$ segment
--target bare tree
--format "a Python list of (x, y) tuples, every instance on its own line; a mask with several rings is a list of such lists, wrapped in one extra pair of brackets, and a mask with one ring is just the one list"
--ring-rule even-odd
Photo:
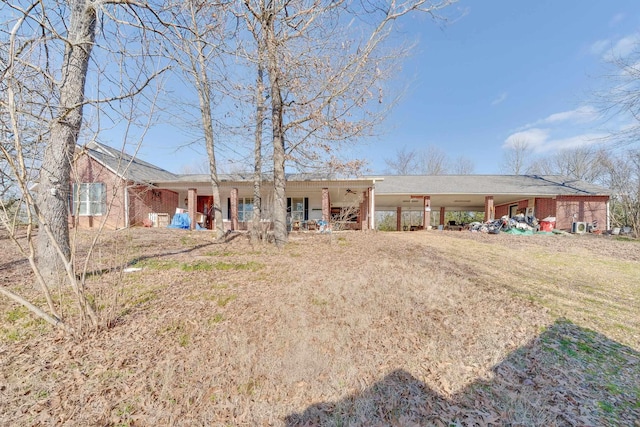
[[(50, 228), (55, 240), (54, 244), (46, 233), (39, 233), (38, 258), (39, 268), (47, 280), (57, 280), (58, 272), (63, 270), (61, 263), (70, 259), (71, 251), (69, 240), (68, 215), (68, 191), (71, 175), (71, 164), (82, 122), (86, 78), (92, 49), (95, 44), (97, 13), (92, 0), (71, 0), (68, 5), (68, 30), (63, 36), (65, 45), (61, 67), (57, 116), (51, 123), (49, 138), (44, 154), (39, 180), (38, 202), (44, 221), (41, 226)], [(59, 246), (64, 257), (61, 261), (56, 251), (55, 244)]]
[(388, 72), (397, 61), (387, 45), (395, 21), (411, 12), (422, 11), (432, 14), (452, 2), (446, 0), (438, 3), (410, 0), (398, 3), (370, 1), (365, 3), (350, 2), (290, 1), (245, 0), (244, 5), (248, 15), (259, 23), (264, 44), (265, 66), (269, 83), (269, 98), (271, 113), (271, 142), (273, 154), (273, 198), (274, 234), (276, 245), (281, 246), (287, 241), (285, 187), (285, 162), (290, 161), (317, 161), (319, 154), (333, 152), (338, 141), (345, 141), (363, 134), (374, 123), (379, 121), (379, 114), (370, 115), (372, 101), (382, 102), (384, 93), (379, 83), (388, 77)]
[(263, 38), (257, 37), (258, 50), (255, 96), (256, 113), (255, 118), (254, 145), (253, 197), (253, 218), (251, 230), (251, 239), (254, 244), (262, 237), (262, 232), (261, 219), (263, 210), (262, 207), (262, 182), (263, 178), (262, 167), (262, 150), (263, 130), (265, 118), (265, 92), (264, 78), (265, 68)]
[(420, 153), (420, 165), (421, 173), (427, 175), (439, 175), (446, 174), (449, 169), (449, 161), (446, 153), (440, 148), (434, 146), (430, 146), (424, 151)]
[(172, 11), (171, 18), (171, 26), (175, 31), (167, 38), (174, 43), (173, 57), (193, 86), (198, 97), (203, 137), (207, 154), (213, 201), (214, 220), (216, 229), (216, 238), (222, 238), (224, 233), (220, 194), (220, 183), (216, 158), (216, 138), (214, 127), (213, 108), (215, 108), (214, 87), (219, 84), (211, 74), (216, 68), (215, 60), (220, 60), (221, 54), (221, 45), (224, 41), (224, 34), (226, 27), (226, 9), (221, 3), (212, 3), (195, 0), (173, 2), (168, 9)]
[(635, 149), (623, 152), (617, 155), (601, 156), (600, 159), (602, 166), (606, 171), (606, 176), (603, 183), (614, 191), (611, 203), (610, 211), (612, 215), (612, 221), (614, 225), (619, 227), (630, 226), (636, 237), (640, 237), (640, 150)]
[[(83, 111), (87, 105), (115, 103), (119, 105), (111, 111), (119, 111), (121, 102), (141, 92), (152, 78), (141, 69), (129, 75), (123, 70), (133, 68), (134, 62), (118, 65), (107, 61), (95, 63), (100, 72), (90, 80), (97, 84), (92, 90), (97, 98), (90, 100), (84, 95), (92, 56), (97, 48), (102, 51), (101, 59), (106, 59), (106, 54), (126, 55), (118, 44), (124, 33), (119, 31), (112, 49), (97, 42), (96, 34), (106, 35), (115, 28), (106, 22), (121, 24), (128, 21), (132, 28), (142, 29), (144, 22), (141, 11), (147, 7), (123, 1), (70, 0), (39, 2), (17, 1), (7, 5), (7, 21), (0, 24), (1, 43), (8, 47), (0, 71), (0, 83), (6, 90), (2, 91), (0, 112), (4, 132), (8, 137), (0, 152), (12, 176), (25, 212), (26, 245), (18, 241), (16, 221), (7, 215), (6, 205), (2, 205), (2, 224), (30, 264), (49, 308), (46, 312), (3, 286), (0, 291), (29, 309), (50, 323), (71, 330), (57, 309), (51, 297), (51, 287), (66, 281), (74, 292), (83, 326), (87, 321), (92, 327), (98, 324), (97, 315), (86, 297), (83, 286), (76, 273), (68, 228), (71, 176), (74, 153), (83, 128)], [(32, 194), (33, 175), (29, 172), (35, 167), (39, 170), (37, 195)], [(111, 78), (105, 71), (111, 67), (119, 70), (119, 76)], [(37, 154), (41, 143), (43, 148), (42, 158), (30, 154), (35, 146)], [(36, 225), (38, 241), (37, 252), (33, 238)], [(136, 45), (140, 46), (145, 38), (138, 34)], [(99, 19), (103, 21), (99, 30), (96, 23)]]
[(455, 161), (451, 161), (446, 153), (440, 148), (433, 146), (428, 146), (426, 150), (417, 150), (419, 149), (408, 150), (404, 148), (397, 150), (395, 158), (391, 159), (385, 159), (389, 172), (401, 175), (440, 175), (449, 173), (460, 174), (469, 174), (473, 172), (474, 168), (473, 162), (469, 159), (463, 156), (456, 157)]
[(603, 162), (609, 157), (605, 150), (592, 147), (580, 147), (578, 148), (561, 150), (551, 155), (540, 158), (530, 164), (527, 170), (527, 173), (543, 175), (560, 175), (593, 183), (600, 183), (606, 173), (606, 169)]
[[(72, 158), (82, 128), (83, 110), (87, 104), (96, 104), (85, 97), (85, 88), (93, 50), (97, 47), (96, 34), (106, 35), (110, 25), (103, 22), (124, 22), (128, 20), (135, 26), (142, 25), (139, 10), (147, 8), (136, 3), (120, 0), (107, 1), (83, 0), (53, 1), (31, 3), (24, 1), (13, 2), (8, 9), (12, 15), (6, 23), (4, 32), (8, 46), (7, 65), (2, 72), (4, 82), (12, 81), (14, 92), (19, 89), (34, 94), (37, 90), (29, 81), (17, 83), (14, 72), (20, 68), (27, 69), (40, 77), (36, 80), (51, 96), (43, 101), (42, 108), (51, 112), (50, 120), (43, 124), (40, 133), (45, 144), (40, 169), (37, 201), (41, 214), (41, 227), (48, 227), (60, 247), (62, 255), (61, 259), (46, 233), (39, 233), (38, 252), (38, 263), (44, 276), (49, 280), (56, 280), (57, 273), (64, 270), (62, 266), (71, 256), (68, 226), (69, 187)], [(133, 87), (125, 87), (125, 78), (102, 79), (110, 87), (120, 87), (107, 97), (115, 101), (139, 92), (145, 85), (144, 74), (131, 75)], [(16, 119), (17, 126), (21, 126), (26, 112), (12, 101), (12, 109), (21, 116)], [(111, 65), (98, 64), (102, 72)], [(96, 24), (99, 18), (103, 23), (99, 32)], [(121, 31), (116, 38), (117, 43), (122, 36)], [(124, 14), (118, 16), (118, 10)]]
[(609, 64), (611, 72), (604, 76), (606, 83), (606, 89), (596, 94), (600, 104), (601, 112), (615, 125), (610, 131), (610, 139), (620, 146), (626, 146), (637, 147), (640, 135), (640, 46), (636, 45), (631, 53), (625, 56), (615, 55), (610, 55)]
[(501, 166), (501, 169), (503, 173), (518, 175), (529, 173), (529, 165), (531, 161), (532, 149), (528, 141), (519, 138), (509, 142), (508, 146), (505, 149)]
[(451, 168), (451, 172), (454, 174), (463, 175), (468, 175), (474, 173), (475, 166), (472, 160), (464, 156), (458, 156), (454, 161)]
[(399, 175), (413, 175), (419, 173), (419, 153), (416, 149), (409, 150), (405, 147), (396, 150), (394, 158), (386, 159), (385, 160), (389, 173)]

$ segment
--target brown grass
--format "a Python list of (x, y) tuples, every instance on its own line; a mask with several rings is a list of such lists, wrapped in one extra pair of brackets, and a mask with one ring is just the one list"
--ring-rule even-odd
[[(632, 425), (640, 419), (640, 266), (640, 243), (592, 237), (484, 235), (454, 232), (294, 234), (283, 251), (267, 246), (252, 247), (243, 235), (220, 245), (209, 233), (151, 229), (135, 229), (107, 234), (91, 263), (88, 284), (108, 328), (76, 342), (59, 336), (8, 301), (0, 300), (0, 425), (329, 425)], [(7, 246), (7, 258), (0, 263), (1, 284), (30, 293), (28, 274)], [(142, 272), (122, 273), (124, 266), (142, 267)]]

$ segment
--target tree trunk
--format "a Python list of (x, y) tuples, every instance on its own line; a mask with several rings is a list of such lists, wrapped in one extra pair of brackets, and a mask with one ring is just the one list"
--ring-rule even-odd
[(211, 108), (210, 84), (207, 72), (207, 65), (204, 50), (204, 43), (199, 37), (196, 41), (198, 52), (198, 65), (194, 70), (201, 110), (201, 114), (206, 148), (208, 156), (213, 199), (214, 219), (217, 239), (221, 239), (224, 235), (224, 229), (220, 199), (219, 181), (215, 153), (215, 141)]
[[(69, 0), (69, 7), (71, 15), (62, 70), (62, 83), (60, 87), (60, 99), (57, 118), (52, 124), (48, 143), (45, 150), (40, 174), (38, 192), (38, 208), (53, 233), (53, 237), (68, 261), (71, 255), (69, 237), (68, 218), (69, 194), (72, 159), (82, 123), (82, 108), (86, 79), (91, 52), (95, 39), (96, 13), (91, 0)], [(45, 280), (60, 282), (64, 276), (64, 267), (55, 248), (45, 232), (41, 228), (38, 240), (38, 266)]]
[(272, 140), (273, 144), (273, 161), (274, 169), (273, 173), (274, 185), (273, 205), (274, 237), (276, 246), (281, 248), (286, 244), (288, 235), (286, 220), (286, 190), (284, 132), (283, 124), (284, 106), (280, 84), (280, 73), (277, 55), (277, 43), (272, 13), (269, 17), (265, 26), (268, 67), (271, 89)]
[(262, 229), (261, 225), (262, 205), (261, 191), (262, 175), (262, 138), (264, 114), (264, 97), (263, 62), (262, 45), (260, 42), (258, 50), (258, 63), (256, 85), (256, 127), (255, 132), (254, 155), (253, 195), (253, 218), (251, 232), (251, 241), (254, 245), (260, 240)]

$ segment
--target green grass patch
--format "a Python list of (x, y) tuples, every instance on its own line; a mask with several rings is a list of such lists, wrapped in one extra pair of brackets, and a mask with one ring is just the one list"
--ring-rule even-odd
[(259, 386), (259, 382), (258, 381), (254, 379), (250, 379), (247, 383), (242, 384), (237, 387), (238, 392), (245, 395), (249, 396), (254, 395), (257, 390)]
[(197, 242), (197, 240), (190, 236), (182, 236), (180, 239), (180, 243), (185, 246), (192, 246), (196, 244)]
[(133, 267), (139, 267), (148, 269), (153, 270), (168, 270), (180, 267), (180, 263), (176, 261), (170, 260), (145, 259), (147, 260), (140, 260), (133, 263)]
[(218, 313), (208, 319), (209, 326), (210, 325), (212, 325), (220, 323), (225, 320), (224, 316), (222, 314)]
[(614, 240), (624, 242), (640, 243), (640, 239), (636, 239), (631, 237), (623, 236), (618, 236), (614, 238)]
[(215, 257), (213, 256), (223, 257), (227, 257), (231, 256), (236, 255), (236, 253), (226, 250), (222, 251), (209, 251), (204, 254), (206, 256)]
[(175, 336), (177, 342), (180, 347), (187, 347), (190, 343), (190, 336), (189, 331), (187, 326), (184, 322), (180, 321), (174, 321), (168, 325), (164, 328), (160, 330), (160, 334), (167, 334)]
[(217, 262), (213, 264), (213, 268), (217, 270), (224, 271), (236, 270), (237, 271), (256, 271), (264, 267), (264, 264), (252, 261), (244, 263), (236, 262)]
[(47, 328), (47, 323), (43, 320), (31, 314), (29, 310), (22, 306), (17, 306), (6, 312), (4, 319), (4, 324), (0, 324), (0, 341), (17, 342), (33, 337), (39, 333), (43, 333)]
[(7, 312), (6, 316), (5, 317), (6, 321), (13, 323), (14, 323), (28, 316), (29, 312), (28, 311), (25, 307), (21, 306), (18, 306), (13, 309)]
[(181, 269), (184, 271), (188, 272), (199, 271), (210, 271), (214, 269), (214, 265), (208, 262), (204, 261), (199, 261), (189, 264), (185, 263), (181, 265)]
[(237, 295), (233, 294), (230, 295), (222, 296), (217, 297), (217, 305), (220, 307), (224, 307), (230, 303), (231, 302), (237, 299)]
[(609, 402), (603, 401), (599, 401), (598, 403), (598, 407), (606, 413), (609, 414), (613, 413), (615, 409), (613, 405)]

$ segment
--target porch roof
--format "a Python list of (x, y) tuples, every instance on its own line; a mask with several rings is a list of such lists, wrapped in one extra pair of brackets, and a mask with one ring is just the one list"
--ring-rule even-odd
[(419, 199), (411, 199), (411, 195), (429, 195), (432, 208), (442, 207), (458, 210), (484, 210), (485, 196), (493, 196), (495, 205), (510, 203), (520, 200), (538, 197), (573, 196), (610, 196), (611, 192), (605, 188), (582, 181), (557, 175), (538, 176), (534, 175), (417, 175), (413, 176), (382, 176), (383, 180), (375, 183), (377, 209), (394, 209), (398, 207), (413, 209), (423, 209)]

